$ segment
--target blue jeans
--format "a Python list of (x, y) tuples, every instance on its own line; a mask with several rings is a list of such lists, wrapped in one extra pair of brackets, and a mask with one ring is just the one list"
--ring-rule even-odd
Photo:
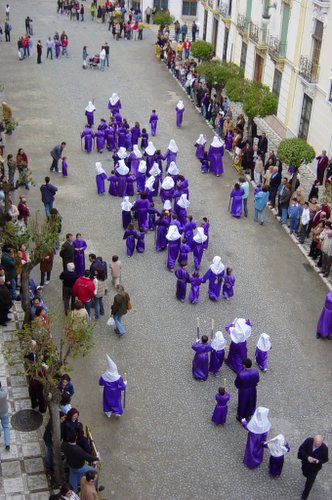
[(49, 217), (50, 213), (50, 211), (53, 207), (53, 200), (52, 202), (46, 203), (44, 203), (45, 213), (47, 218)]
[(88, 313), (90, 319), (91, 317), (91, 299), (90, 301), (84, 302), (84, 306)]
[(116, 332), (120, 335), (123, 335), (126, 331), (122, 323), (122, 316), (118, 315), (113, 315), (113, 316), (115, 323), (115, 328)]
[(95, 297), (95, 318), (96, 320), (99, 319), (100, 315), (104, 315), (104, 308), (103, 301), (103, 297)]
[(261, 223), (264, 222), (264, 210), (259, 210), (255, 208), (255, 221), (258, 221), (258, 216), (259, 218)]
[(100, 59), (100, 70), (103, 71), (105, 70), (105, 60)]
[(243, 198), (243, 208), (245, 216), (247, 216), (248, 212), (248, 198)]
[(299, 225), (299, 219), (295, 218), (290, 218), (290, 234), (294, 233), (292, 232), (297, 232)]
[(52, 445), (47, 444), (47, 445), (45, 444), (46, 451), (45, 454), (45, 462), (46, 468), (51, 469), (53, 468), (53, 454)]
[(106, 54), (106, 64), (108, 68), (109, 66), (109, 54)]
[(69, 482), (71, 485), (75, 493), (77, 493), (80, 480), (85, 474), (88, 470), (91, 470), (96, 471), (96, 469), (86, 464), (81, 467), (81, 468), (77, 469), (73, 469), (69, 467)]
[(286, 224), (287, 223), (288, 209), (286, 208), (282, 208), (282, 213), (281, 220), (282, 224)]
[(4, 434), (5, 447), (6, 446), (10, 446), (10, 436), (9, 419), (9, 415), (7, 412), (6, 414), (0, 415), (0, 418), (2, 427)]
[(13, 278), (11, 280), (11, 289), (10, 294), (12, 299), (15, 300), (16, 300), (16, 280), (17, 279)]
[(53, 170), (57, 172), (58, 172), (58, 161), (60, 160), (53, 158), (52, 164), (50, 168), (50, 171), (54, 171)]

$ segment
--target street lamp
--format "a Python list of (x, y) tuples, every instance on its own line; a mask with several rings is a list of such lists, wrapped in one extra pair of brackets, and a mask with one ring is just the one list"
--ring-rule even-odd
[(263, 19), (270, 19), (271, 16), (269, 11), (270, 11), (271, 7), (272, 8), (276, 9), (277, 7), (277, 2), (275, 2), (272, 4), (269, 3), (269, 0), (264, 0), (263, 9), (263, 13), (262, 15)]

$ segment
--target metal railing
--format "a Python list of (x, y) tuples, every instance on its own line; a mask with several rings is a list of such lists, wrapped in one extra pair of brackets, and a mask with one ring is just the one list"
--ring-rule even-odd
[(286, 57), (287, 42), (285, 41), (280, 41), (277, 37), (273, 36), (269, 36), (268, 47), (268, 51), (271, 57), (275, 59), (281, 59)]
[(318, 79), (319, 71), (319, 64), (316, 63), (311, 60), (306, 56), (301, 56), (300, 58), (299, 67), (298, 71), (300, 76), (304, 78), (307, 82), (312, 83), (317, 83)]
[(230, 18), (231, 16), (229, 12), (229, 5), (227, 3), (223, 2), (222, 2), (220, 6), (220, 12), (222, 16), (222, 17), (226, 18)]
[(237, 28), (240, 32), (245, 33), (249, 32), (248, 31), (248, 21), (245, 15), (239, 14), (237, 18)]
[(258, 46), (262, 49), (263, 48), (268, 46), (268, 32), (267, 28), (262, 28), (252, 22), (250, 22), (249, 27), (249, 38)]

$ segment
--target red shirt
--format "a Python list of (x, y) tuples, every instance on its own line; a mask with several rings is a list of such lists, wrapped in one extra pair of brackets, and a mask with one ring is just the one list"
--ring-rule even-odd
[(94, 297), (95, 291), (95, 287), (93, 281), (89, 278), (82, 277), (78, 278), (74, 284), (73, 289), (73, 293), (80, 301), (85, 302), (89, 301), (90, 300)]

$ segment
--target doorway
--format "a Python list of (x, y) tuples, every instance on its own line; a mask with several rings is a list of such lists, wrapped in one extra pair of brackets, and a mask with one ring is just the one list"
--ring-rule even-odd
[(219, 26), (219, 22), (218, 20), (214, 18), (213, 23), (213, 32), (212, 41), (213, 51), (215, 55), (216, 53), (217, 48), (218, 32)]
[(256, 53), (255, 63), (254, 76), (254, 81), (257, 82), (261, 82), (262, 80), (263, 69), (264, 63), (264, 59), (260, 55)]

